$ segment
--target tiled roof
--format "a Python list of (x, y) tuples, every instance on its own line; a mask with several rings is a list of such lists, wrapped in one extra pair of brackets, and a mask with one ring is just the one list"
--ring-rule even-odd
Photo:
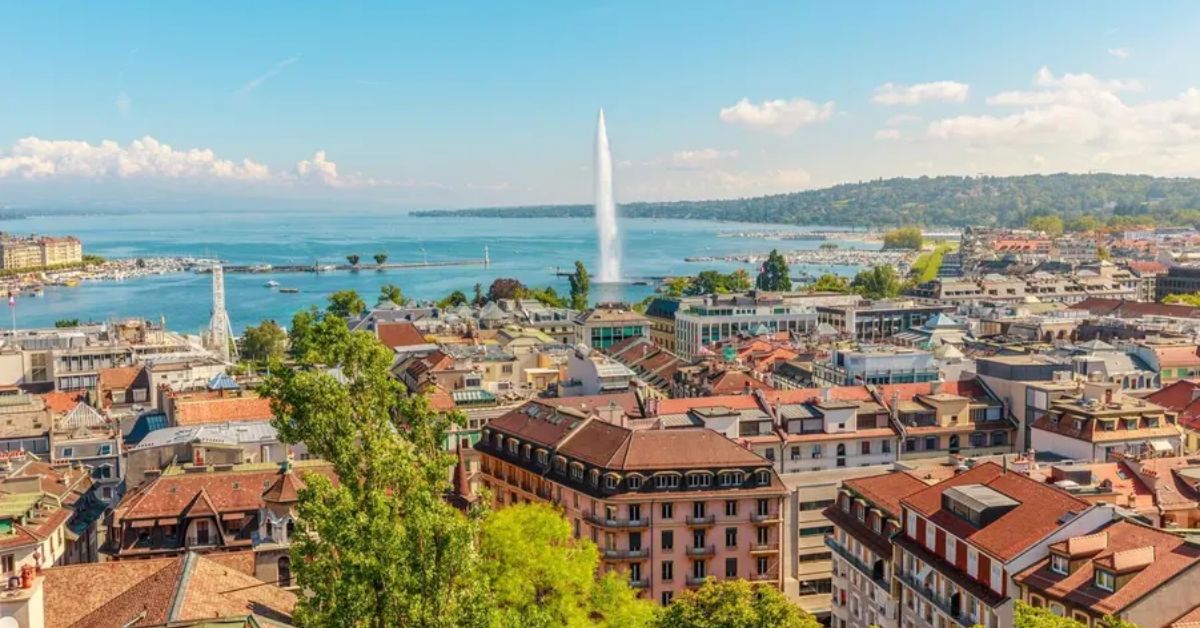
[(179, 426), (186, 426), (234, 421), (245, 421), (268, 420), (274, 418), (269, 399), (249, 394), (234, 396), (215, 393), (201, 396), (183, 397), (176, 399), (174, 407), (174, 423)]
[[(1007, 472), (995, 463), (987, 462), (902, 499), (902, 504), (926, 517), (936, 525), (969, 542), (995, 557), (1007, 561), (1038, 541), (1060, 526), (1059, 521), (1069, 513), (1078, 513), (1090, 507), (1089, 503), (1053, 486), (1041, 483), (1020, 473)], [(942, 508), (942, 495), (948, 488), (967, 484), (982, 484), (1016, 501), (1020, 504), (985, 527), (977, 529), (958, 516)]]
[(423, 335), (412, 322), (395, 322), (377, 323), (376, 328), (376, 335), (382, 343), (391, 348), (414, 346), (429, 344)]
[(596, 409), (605, 408), (615, 403), (631, 418), (641, 417), (643, 413), (635, 392), (621, 392), (609, 394), (576, 396), (540, 399), (539, 402), (554, 407), (563, 407), (574, 408), (584, 412), (590, 412)]
[[(1051, 597), (1065, 600), (1074, 605), (1092, 609), (1099, 614), (1116, 614), (1170, 580), (1186, 573), (1189, 578), (1198, 577), (1195, 568), (1200, 562), (1200, 549), (1179, 536), (1128, 521), (1122, 520), (1105, 527), (1107, 545), (1092, 559), (1083, 561), (1075, 571), (1065, 576), (1049, 570), (1049, 558), (1039, 561), (1016, 576), (1018, 581)], [(1135, 571), (1134, 575), (1114, 592), (1103, 591), (1094, 585), (1094, 569), (1097, 564), (1122, 572)]]
[(1195, 428), (1200, 421), (1200, 382), (1189, 380), (1179, 380), (1147, 396), (1146, 400), (1179, 414), (1180, 423)]
[(1200, 364), (1200, 355), (1197, 350), (1197, 345), (1186, 345), (1184, 346), (1154, 346), (1153, 349), (1160, 367), (1195, 366)]
[(889, 473), (844, 481), (843, 486), (862, 496), (873, 505), (889, 515), (897, 518), (901, 516), (900, 499), (928, 487), (925, 483), (907, 473), (898, 471)]
[(83, 392), (74, 392), (52, 391), (41, 395), (43, 401), (47, 409), (55, 415), (63, 415), (71, 411), (85, 396)]
[(763, 458), (712, 430), (705, 428), (685, 428), (666, 430), (630, 430), (598, 421), (591, 421), (558, 450), (562, 453), (607, 468), (630, 471), (690, 468), (709, 468), (758, 466), (767, 464)]
[(683, 414), (695, 409), (723, 407), (731, 410), (754, 409), (760, 406), (755, 396), (745, 395), (719, 395), (719, 396), (666, 399), (658, 401), (658, 411), (659, 415), (674, 414)]
[(101, 391), (125, 389), (131, 388), (143, 370), (141, 366), (129, 366), (127, 367), (121, 367), (103, 368), (98, 370), (98, 384)]
[(1146, 316), (1165, 316), (1190, 318), (1200, 316), (1200, 308), (1184, 305), (1169, 304), (1096, 298), (1088, 298), (1069, 306), (1076, 310), (1085, 310), (1096, 316), (1113, 316), (1121, 318), (1138, 318)]
[(289, 470), (288, 472), (279, 474), (275, 482), (261, 495), (264, 501), (280, 503), (292, 503), (298, 501), (299, 497), (299, 490), (305, 487), (303, 479), (299, 477), (295, 471)]
[[(279, 474), (277, 469), (256, 471), (200, 472), (161, 476), (132, 489), (115, 509), (115, 519), (173, 518), (190, 511), (201, 512), (212, 509), (219, 513), (248, 511), (258, 509), (262, 504), (264, 492), (275, 483)], [(296, 473), (312, 472), (333, 475), (328, 465), (312, 465)]]
[(51, 568), (44, 571), (45, 615), (47, 628), (62, 628), (83, 626), (164, 625), (191, 620), (208, 620), (256, 615), (275, 622), (290, 623), (296, 600), (295, 594), (259, 580), (236, 564), (253, 566), (245, 558), (249, 553), (207, 556), (190, 553), (178, 557), (146, 560), (93, 563)]

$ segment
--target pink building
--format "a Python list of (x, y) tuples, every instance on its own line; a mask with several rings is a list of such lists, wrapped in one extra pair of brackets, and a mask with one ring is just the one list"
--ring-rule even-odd
[(481, 452), (481, 484), (490, 490), (496, 507), (523, 502), (552, 502), (560, 506), (578, 538), (590, 538), (601, 549), (602, 569), (626, 571), (632, 585), (654, 599), (667, 604), (679, 591), (702, 584), (707, 578), (739, 578), (782, 586), (784, 574), (781, 566), (783, 505), (788, 492), (768, 461), (710, 429), (697, 427), (633, 429), (622, 407), (566, 403), (562, 400), (536, 400), (489, 421), (476, 448)]

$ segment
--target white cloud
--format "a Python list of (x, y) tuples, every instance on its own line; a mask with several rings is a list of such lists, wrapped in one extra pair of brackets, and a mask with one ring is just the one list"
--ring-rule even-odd
[(902, 113), (891, 116), (886, 122), (887, 126), (894, 127), (917, 123), (921, 121), (920, 117), (915, 115)]
[(882, 141), (893, 141), (901, 139), (902, 137), (901, 131), (897, 129), (882, 129), (875, 132), (874, 139)]
[(929, 102), (943, 102), (958, 103), (965, 102), (969, 94), (969, 84), (952, 81), (937, 81), (906, 86), (886, 83), (876, 88), (873, 98), (874, 103), (891, 106), (896, 105), (906, 105), (911, 106)]
[(235, 92), (239, 95), (245, 95), (255, 90), (268, 81), (281, 73), (289, 66), (294, 64), (300, 60), (300, 55), (296, 55), (285, 59), (277, 63), (264, 73), (252, 79), (246, 83)]
[(700, 149), (675, 151), (670, 157), (669, 163), (676, 167), (687, 168), (708, 167), (718, 162), (735, 158), (739, 155), (737, 150), (731, 150), (725, 151), (713, 148), (704, 148)]
[(831, 101), (820, 104), (802, 98), (769, 100), (758, 104), (752, 103), (744, 97), (737, 104), (720, 109), (719, 118), (724, 122), (753, 130), (766, 131), (782, 135), (790, 134), (803, 126), (828, 121), (835, 111), (835, 104)]
[(1131, 57), (1131, 50), (1127, 48), (1121, 47), (1116, 48), (1111, 48), (1107, 51), (1109, 55), (1122, 59), (1125, 59)]
[(297, 163), (295, 173), (300, 180), (316, 182), (331, 185), (336, 185), (340, 184), (336, 163), (327, 160), (326, 151), (317, 151), (311, 160), (303, 160)]
[(1043, 67), (1034, 78), (1035, 90), (1002, 92), (987, 99), (989, 106), (1017, 109), (1008, 113), (957, 116), (934, 121), (927, 127), (927, 134), (934, 139), (957, 141), (978, 149), (1045, 147), (1045, 164), (1054, 167), (1066, 165), (1077, 168), (1102, 165), (1109, 168), (1140, 172), (1195, 173), (1200, 162), (1200, 89), (1191, 88), (1173, 98), (1144, 102), (1129, 102), (1123, 93), (1140, 90), (1140, 82), (1128, 80), (1104, 80), (1089, 74), (1068, 74), (1057, 76)]

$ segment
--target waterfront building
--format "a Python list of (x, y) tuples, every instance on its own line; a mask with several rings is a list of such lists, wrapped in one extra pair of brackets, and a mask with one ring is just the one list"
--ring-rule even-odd
[(855, 349), (832, 349), (828, 360), (812, 362), (812, 382), (818, 386), (843, 386), (859, 384), (910, 383), (929, 382), (939, 378), (940, 372), (934, 355), (929, 351), (886, 345), (870, 345)]
[(1110, 382), (1084, 382), (1081, 396), (1061, 397), (1053, 401), (1048, 411), (1031, 424), (1031, 445), (1036, 451), (1050, 452), (1074, 460), (1106, 461), (1115, 453), (1132, 456), (1151, 455), (1171, 455), (1181, 452), (1182, 434), (1174, 416), (1161, 407), (1143, 400), (1124, 395), (1118, 385)]
[(862, 342), (879, 342), (915, 328), (920, 328), (936, 316), (954, 309), (947, 306), (921, 305), (911, 300), (898, 299), (891, 300), (865, 301), (854, 303), (819, 306), (815, 308), (818, 323), (828, 324), (841, 335)]
[(581, 313), (574, 318), (575, 336), (575, 344), (602, 351), (628, 338), (649, 336), (650, 321), (644, 316), (616, 304), (601, 304), (591, 310)]
[(1200, 589), (1194, 585), (1200, 577), (1200, 547), (1180, 536), (1126, 520), (1112, 522), (1097, 530), (1057, 541), (1048, 547), (1048, 554), (1016, 575), (1015, 580), (1019, 588), (1019, 599), (1036, 608), (1045, 608), (1055, 615), (1072, 619), (1085, 626), (1098, 626), (1105, 617), (1111, 616), (1144, 627), (1191, 625), (1191, 619), (1176, 621), (1187, 616), (1200, 616)]
[(635, 422), (617, 402), (591, 405), (579, 400), (572, 406), (537, 400), (490, 421), (476, 447), (481, 454), (481, 482), (492, 494), (495, 507), (524, 502), (553, 502), (561, 507), (577, 538), (591, 538), (601, 549), (603, 571), (621, 570), (649, 598), (665, 604), (684, 589), (698, 586), (709, 579), (742, 578), (783, 588), (784, 570), (780, 562), (786, 538), (781, 527), (787, 491), (767, 460), (706, 428), (634, 429)]
[(1092, 504), (989, 461), (901, 499), (903, 532), (893, 537), (893, 562), (901, 625), (922, 628), (981, 625), (987, 628), (1013, 626), (1014, 602), (1020, 591), (1013, 578), (1047, 555), (1052, 544), (1092, 532), (1114, 519), (1113, 506)]
[(687, 361), (701, 357), (710, 345), (740, 335), (760, 336), (785, 332), (794, 337), (807, 335), (815, 330), (818, 324), (816, 307), (822, 306), (854, 304), (862, 298), (857, 295), (793, 293), (771, 293), (753, 291), (739, 294), (712, 295), (682, 301), (675, 313), (675, 353)]
[(905, 472), (896, 472), (843, 481), (836, 500), (824, 509), (824, 515), (832, 525), (832, 531), (824, 537), (825, 545), (832, 553), (832, 625), (841, 628), (899, 628), (899, 607), (892, 595), (893, 555), (892, 538), (902, 530), (901, 499), (927, 487), (925, 483)]
[(0, 238), (0, 267), (4, 270), (35, 270), (42, 267), (42, 252), (35, 239), (30, 238), (20, 239), (6, 236)]

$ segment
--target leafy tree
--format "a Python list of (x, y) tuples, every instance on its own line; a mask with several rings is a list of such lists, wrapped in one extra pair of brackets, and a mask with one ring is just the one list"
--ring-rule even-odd
[(146, 263), (144, 259), (142, 258), (137, 258), (135, 262), (135, 266), (140, 269), (142, 269), (146, 267)]
[(59, 319), (55, 321), (55, 328), (71, 328), (78, 327), (80, 323), (79, 318), (72, 318), (70, 319)]
[(243, 333), (241, 341), (241, 355), (248, 360), (258, 362), (266, 362), (282, 359), (287, 349), (288, 335), (286, 331), (273, 320), (265, 320), (257, 326), (247, 327)]
[(655, 626), (661, 628), (818, 628), (820, 623), (790, 602), (775, 588), (765, 584), (752, 584), (744, 580), (729, 580), (718, 582), (710, 580), (696, 590), (685, 591), (661, 612)]
[(1165, 304), (1178, 304), (1187, 305), (1195, 307), (1200, 307), (1200, 292), (1195, 293), (1185, 294), (1174, 294), (1168, 295), (1161, 301)]
[(1096, 252), (1097, 258), (1100, 260), (1111, 260), (1112, 256), (1111, 250), (1107, 247), (1098, 245)]
[(1052, 214), (1050, 215), (1041, 215), (1031, 217), (1027, 222), (1028, 228), (1037, 231), (1041, 231), (1052, 237), (1057, 237), (1062, 235), (1064, 231), (1064, 223), (1061, 217)]
[(690, 280), (688, 287), (684, 291), (684, 295), (693, 296), (711, 294), (724, 294), (729, 292), (725, 275), (716, 270), (706, 270), (701, 272)]
[(687, 289), (691, 282), (691, 277), (671, 277), (664, 282), (664, 295), (671, 297), (681, 297)]
[(464, 305), (468, 302), (466, 295), (461, 290), (455, 290), (438, 302), (438, 306), (443, 309), (445, 308), (458, 307)]
[(373, 258), (377, 265), (377, 266), (381, 266), (385, 263), (388, 258), (388, 253), (384, 252), (380, 252), (373, 255)]
[(355, 254), (351, 254), (346, 256), (347, 262), (352, 266), (357, 268), (361, 259), (359, 255)]
[[(1014, 628), (1084, 628), (1084, 624), (1075, 621), (1069, 618), (1057, 616), (1046, 608), (1035, 608), (1022, 601), (1017, 600), (1014, 615)], [(1099, 628), (1140, 628), (1135, 624), (1110, 615), (1109, 615), (1100, 619), (1096, 624)]]
[(472, 302), (476, 307), (481, 306), (485, 304), (486, 300), (482, 292), (481, 284), (477, 282), (473, 287), (473, 291), (474, 297)]
[(1091, 232), (1100, 230), (1105, 226), (1104, 222), (1092, 215), (1088, 214), (1084, 214), (1071, 219), (1066, 225), (1066, 230), (1072, 232)]
[(614, 628), (648, 626), (655, 612), (654, 603), (637, 598), (623, 574), (613, 571), (596, 579), (600, 553), (591, 541), (573, 538), (570, 524), (552, 507), (543, 503), (508, 507), (491, 514), (483, 526), (480, 549), (484, 572), (495, 609), (492, 625), (555, 628), (562, 626), (610, 626)]
[(891, 266), (880, 265), (868, 270), (860, 271), (851, 283), (851, 287), (853, 291), (869, 299), (883, 299), (898, 296), (903, 286), (895, 271)]
[(725, 285), (730, 292), (743, 292), (749, 290), (753, 287), (753, 283), (747, 271), (739, 268), (726, 276)]
[(577, 310), (586, 310), (588, 306), (588, 299), (590, 287), (590, 279), (588, 271), (582, 262), (577, 260), (575, 263), (575, 269), (573, 274), (568, 278), (570, 286), (570, 308)]
[(533, 299), (550, 307), (559, 308), (565, 308), (569, 305), (568, 301), (559, 295), (553, 287), (548, 286), (544, 288), (531, 288), (527, 287), (521, 290), (518, 294), (518, 298), (529, 299)]
[(410, 300), (405, 297), (400, 286), (389, 283), (380, 287), (380, 294), (378, 302), (383, 303), (389, 301), (397, 305), (404, 306), (409, 304)]
[(504, 299), (510, 299), (519, 298), (525, 289), (525, 286), (518, 280), (514, 278), (496, 278), (488, 289), (487, 300), (494, 302)]
[(292, 318), (291, 326), (288, 336), (288, 353), (293, 360), (304, 361), (314, 348), (316, 341), (316, 330), (325, 315), (313, 305), (307, 309), (298, 311)]
[(336, 292), (330, 296), (329, 303), (326, 308), (327, 312), (333, 315), (345, 318), (357, 316), (366, 310), (366, 303), (356, 291), (351, 289)]
[(769, 255), (756, 279), (756, 287), (761, 290), (776, 292), (790, 291), (792, 287), (787, 260), (774, 248)]
[(883, 239), (883, 249), (901, 249), (920, 250), (923, 245), (923, 235), (922, 231), (919, 227), (912, 226), (908, 227), (902, 227), (885, 232)]
[(821, 292), (846, 293), (850, 292), (850, 285), (849, 280), (845, 277), (827, 273), (822, 275), (813, 283), (808, 288), (814, 292)]
[[(389, 374), (393, 354), (369, 332), (350, 332), (344, 319), (331, 315), (322, 317), (305, 360), (294, 370), (280, 370), (267, 377), (261, 391), (270, 399), (281, 441), (305, 444), (310, 452), (329, 462), (338, 479), (336, 483), (318, 473), (307, 473), (298, 504), (299, 520), (291, 550), (293, 571), (305, 595), (300, 596), (294, 617), (300, 625), (381, 628), (395, 626), (433, 628), (487, 625), (490, 611), (477, 553), (478, 515), (465, 516), (443, 501), (453, 460), (443, 448), (451, 417), (432, 410), (425, 396), (403, 394), (403, 386)], [(308, 364), (337, 366), (339, 377)]]

